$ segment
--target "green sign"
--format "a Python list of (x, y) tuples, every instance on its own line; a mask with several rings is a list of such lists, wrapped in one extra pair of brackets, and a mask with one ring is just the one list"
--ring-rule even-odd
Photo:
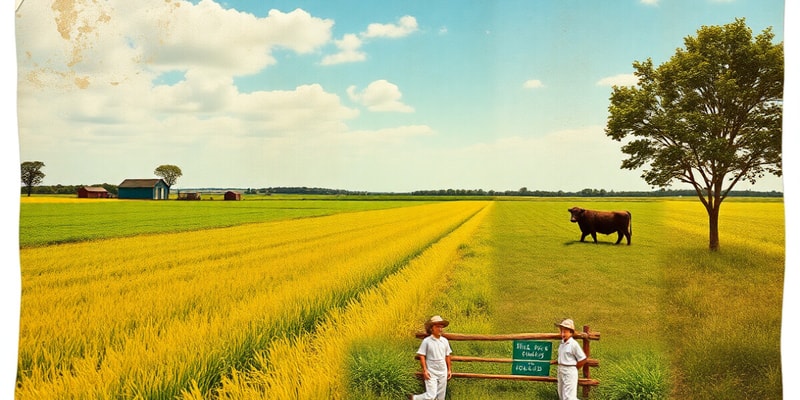
[(541, 376), (550, 376), (550, 361), (526, 361), (514, 360), (512, 363), (512, 375)]
[(549, 341), (513, 340), (513, 360), (551, 361), (553, 343)]
[(543, 376), (549, 376), (550, 362), (552, 355), (552, 342), (548, 341), (515, 340), (513, 343), (513, 352), (512, 375)]

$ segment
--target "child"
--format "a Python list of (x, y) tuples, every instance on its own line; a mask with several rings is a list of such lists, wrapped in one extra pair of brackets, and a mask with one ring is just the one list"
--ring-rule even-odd
[(442, 336), (443, 329), (449, 325), (449, 322), (436, 315), (426, 322), (426, 331), (430, 335), (424, 338), (417, 352), (422, 368), (426, 391), (425, 393), (418, 395), (409, 395), (409, 399), (414, 400), (445, 400), (447, 381), (452, 378), (451, 359), (450, 355), (452, 352), (448, 340)]
[(557, 360), (552, 360), (550, 364), (557, 364), (558, 394), (560, 400), (577, 400), (578, 375), (578, 371), (587, 362), (587, 358), (581, 347), (574, 338), (574, 322), (570, 319), (564, 319), (561, 323), (555, 324), (560, 330), (562, 340), (559, 345), (558, 350), (558, 356)]

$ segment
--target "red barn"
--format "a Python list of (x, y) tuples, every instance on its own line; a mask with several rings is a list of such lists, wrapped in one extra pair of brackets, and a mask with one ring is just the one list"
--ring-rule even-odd
[(227, 191), (226, 193), (225, 191), (224, 198), (226, 200), (241, 200), (241, 193), (236, 192), (232, 191)]
[(101, 187), (91, 187), (85, 186), (78, 189), (78, 198), (109, 198), (110, 194), (105, 188)]

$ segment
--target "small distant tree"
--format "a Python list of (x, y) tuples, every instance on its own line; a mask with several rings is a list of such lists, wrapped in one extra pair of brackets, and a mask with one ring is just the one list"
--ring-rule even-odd
[(638, 81), (637, 87), (613, 87), (606, 135), (618, 141), (631, 136), (635, 139), (622, 146), (622, 152), (630, 157), (622, 162), (621, 169), (645, 168), (642, 177), (649, 185), (664, 188), (676, 181), (691, 185), (708, 212), (709, 224), (709, 247), (713, 252), (719, 248), (718, 222), (721, 204), (733, 187), (741, 181), (754, 183), (766, 173), (782, 176), (782, 149), (781, 145), (784, 63), (783, 43), (773, 44), (774, 35), (769, 27), (754, 37), (742, 18), (723, 26), (704, 26), (697, 31), (697, 36), (684, 38), (685, 49), (680, 49), (666, 62), (654, 69), (652, 60), (633, 63)]
[(182, 176), (182, 171), (178, 166), (172, 165), (160, 165), (155, 169), (154, 174), (159, 177), (163, 179), (169, 187), (172, 187), (176, 182), (178, 178)]
[(45, 177), (45, 173), (40, 170), (46, 165), (40, 161), (27, 161), (22, 163), (21, 164), (21, 181), (26, 187), (27, 196), (30, 197), (33, 187), (41, 183)]

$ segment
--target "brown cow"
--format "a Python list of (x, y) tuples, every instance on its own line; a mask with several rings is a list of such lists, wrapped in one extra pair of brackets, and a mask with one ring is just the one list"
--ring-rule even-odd
[(591, 235), (595, 243), (597, 243), (596, 233), (609, 234), (616, 232), (619, 236), (615, 244), (619, 244), (625, 235), (628, 245), (630, 245), (632, 232), (631, 220), (632, 220), (630, 211), (602, 211), (588, 210), (576, 207), (567, 210), (571, 213), (571, 222), (577, 222), (580, 228), (582, 233), (580, 241), (583, 242), (586, 235)]

